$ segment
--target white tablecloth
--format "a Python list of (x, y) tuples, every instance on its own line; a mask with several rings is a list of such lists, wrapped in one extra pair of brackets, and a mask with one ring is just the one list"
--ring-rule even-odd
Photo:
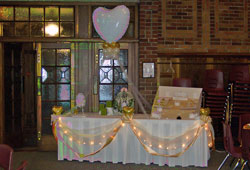
[[(80, 161), (87, 160), (91, 162), (98, 161), (105, 163), (106, 162), (118, 163), (121, 162), (124, 164), (129, 163), (141, 164), (142, 163), (148, 165), (152, 163), (157, 164), (160, 166), (167, 165), (171, 167), (179, 165), (183, 167), (190, 166), (194, 166), (205, 167), (208, 165), (208, 161), (210, 157), (210, 150), (208, 146), (208, 143), (206, 131), (203, 129), (200, 135), (192, 146), (182, 155), (176, 158), (170, 157), (154, 156), (146, 152), (136, 137), (133, 133), (128, 124), (120, 129), (115, 139), (105, 148), (98, 153), (94, 155), (87, 157), (79, 159), (70, 149), (59, 140), (58, 141), (58, 160), (78, 160)], [(188, 128), (194, 124), (196, 120), (167, 120), (145, 119), (135, 119), (138, 123), (143, 124), (147, 131), (156, 136), (172, 136), (180, 134), (184, 132)], [(73, 129), (88, 129), (110, 124), (120, 119), (116, 118), (82, 117), (72, 117), (63, 117), (62, 122), (66, 124)], [(85, 148), (86, 152), (89, 148)]]

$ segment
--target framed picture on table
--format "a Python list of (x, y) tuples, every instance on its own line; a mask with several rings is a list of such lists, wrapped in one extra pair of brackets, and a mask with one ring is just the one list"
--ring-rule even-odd
[(143, 63), (143, 78), (154, 78), (154, 63)]

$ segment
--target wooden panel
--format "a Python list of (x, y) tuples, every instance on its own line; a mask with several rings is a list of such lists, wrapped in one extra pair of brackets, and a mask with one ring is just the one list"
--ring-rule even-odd
[(79, 6), (78, 10), (79, 12), (78, 21), (79, 19), (79, 38), (90, 38), (88, 34), (89, 34), (89, 18), (90, 20), (89, 14), (90, 16), (89, 12), (89, 8), (91, 7), (87, 6)]
[(162, 0), (162, 32), (164, 37), (172, 37), (191, 38), (196, 37), (197, 31), (197, 0), (177, 1), (166, 0)]
[(33, 49), (33, 44), (31, 43), (26, 43), (22, 45), (22, 52), (23, 64), (22, 68), (23, 72), (22, 74), (23, 78), (23, 108), (22, 117), (23, 137), (23, 141), (25, 146), (35, 146), (36, 144), (36, 134), (37, 136), (36, 129), (36, 84), (35, 77), (36, 73), (35, 68), (36, 61), (35, 60), (35, 52)]
[(202, 30), (203, 34), (202, 35), (202, 44), (206, 49), (209, 45), (210, 31), (210, 7), (209, 9), (210, 5), (210, 0), (205, 0), (207, 1), (202, 1)]
[(227, 38), (244, 39), (248, 37), (248, 12), (246, 0), (241, 0), (232, 2), (231, 0), (224, 1), (216, 0), (215, 3), (215, 32), (216, 38)]

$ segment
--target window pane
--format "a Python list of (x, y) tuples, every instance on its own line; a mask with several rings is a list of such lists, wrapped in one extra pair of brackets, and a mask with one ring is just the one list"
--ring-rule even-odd
[[(120, 54), (119, 59), (122, 65), (124, 66), (128, 66), (128, 50), (122, 49), (121, 51), (120, 49)], [(114, 60), (114, 64), (115, 66), (119, 66), (119, 64), (117, 60)]]
[(42, 22), (33, 22), (29, 23), (31, 24), (31, 36), (38, 37), (43, 37), (44, 35), (44, 23)]
[(59, 35), (59, 23), (55, 22), (45, 22), (45, 36), (48, 37), (58, 37)]
[(0, 20), (5, 21), (10, 21), (14, 19), (13, 10), (14, 12), (13, 7), (1, 6), (0, 6)]
[(53, 49), (42, 49), (42, 65), (53, 66), (55, 66), (56, 62), (55, 61), (56, 57), (55, 59), (55, 50)]
[(57, 94), (57, 100), (70, 100), (70, 85), (64, 84), (65, 85), (60, 85), (56, 86), (58, 87), (57, 91), (58, 89)]
[(59, 106), (63, 106), (63, 113), (70, 111), (71, 106), (70, 108), (70, 102), (58, 102), (57, 106), (58, 105)]
[(69, 8), (61, 7), (60, 10), (60, 20), (63, 21), (74, 21), (74, 8)]
[(14, 36), (14, 23), (12, 22), (4, 22), (0, 23), (3, 24), (3, 36)]
[(114, 96), (118, 96), (117, 95), (123, 87), (128, 88), (128, 86), (126, 85), (115, 85), (114, 88)]
[(70, 81), (70, 67), (60, 67), (58, 68), (57, 69), (57, 82), (64, 83), (69, 83)]
[(114, 100), (112, 98), (112, 94), (113, 88), (112, 90), (112, 85), (100, 85), (99, 94), (100, 99), (98, 100), (104, 100), (105, 101), (110, 100)]
[[(121, 68), (118, 68), (118, 67), (114, 69), (114, 80), (115, 82), (113, 83), (127, 83), (127, 78), (123, 72), (122, 72)], [(125, 69), (125, 73), (127, 74), (127, 69)]]
[(60, 36), (63, 37), (74, 37), (74, 22), (61, 22), (60, 27)]
[(70, 64), (70, 49), (58, 49), (57, 52), (57, 65), (64, 66), (69, 66)]
[(45, 10), (45, 21), (58, 21), (59, 19), (59, 11), (58, 7), (54, 7), (50, 6), (52, 7), (46, 7)]
[(16, 36), (29, 36), (29, 23), (27, 22), (15, 22)]
[(51, 83), (55, 82), (55, 68), (53, 67), (43, 67), (42, 70), (42, 83)]
[(29, 19), (29, 8), (27, 7), (16, 7), (15, 10), (15, 20), (18, 21), (28, 21)]
[(107, 68), (100, 68), (100, 73), (99, 71), (100, 75), (100, 83), (112, 83), (113, 81), (113, 71), (111, 67)]
[(30, 20), (33, 21), (44, 21), (44, 8), (40, 8), (32, 7), (30, 9)]
[(42, 84), (42, 100), (55, 100), (55, 85), (50, 85)]
[(113, 65), (113, 61), (111, 60), (104, 60), (103, 55), (103, 50), (99, 50), (98, 53), (99, 51), (99, 66), (112, 66)]

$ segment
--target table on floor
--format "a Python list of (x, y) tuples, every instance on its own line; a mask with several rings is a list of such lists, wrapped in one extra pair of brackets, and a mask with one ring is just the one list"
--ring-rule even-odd
[[(105, 163), (107, 162), (118, 163), (120, 162), (124, 164), (131, 163), (140, 164), (144, 164), (148, 165), (152, 163), (160, 166), (167, 165), (171, 167), (176, 166), (180, 166), (185, 167), (190, 166), (207, 167), (210, 156), (210, 151), (208, 144), (207, 131), (203, 129), (200, 134), (197, 138), (195, 142), (191, 145), (185, 153), (178, 157), (171, 157), (155, 156), (148, 153), (143, 147), (129, 125), (125, 123), (125, 125), (121, 127), (113, 141), (103, 149), (99, 152), (93, 155), (86, 157), (80, 158), (78, 154), (78, 157), (63, 140), (72, 141), (70, 138), (63, 133), (60, 133), (58, 128), (57, 134), (62, 136), (62, 140), (58, 140), (58, 160), (78, 160), (80, 161), (87, 160), (91, 162), (99, 161)], [(134, 119), (136, 122), (144, 126), (145, 130), (149, 133), (154, 136), (174, 136), (182, 133), (195, 124), (199, 124), (201, 120), (169, 120), (148, 119), (140, 117), (135, 116)], [(117, 122), (121, 119), (119, 117), (97, 116), (58, 116), (52, 115), (52, 121), (59, 120), (65, 125), (67, 125), (69, 129), (74, 130), (95, 129), (99, 127), (104, 127), (107, 125)], [(88, 146), (84, 146), (84, 152), (91, 152), (91, 150)], [(79, 152), (83, 152), (82, 148), (77, 146)]]

